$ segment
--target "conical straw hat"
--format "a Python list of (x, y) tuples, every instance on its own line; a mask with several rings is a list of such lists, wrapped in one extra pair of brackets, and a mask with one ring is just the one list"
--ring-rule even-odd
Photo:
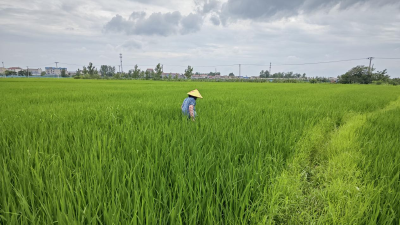
[(201, 98), (203, 98), (200, 93), (196, 88), (195, 90), (193, 90), (187, 93), (187, 94), (195, 97), (203, 99)]

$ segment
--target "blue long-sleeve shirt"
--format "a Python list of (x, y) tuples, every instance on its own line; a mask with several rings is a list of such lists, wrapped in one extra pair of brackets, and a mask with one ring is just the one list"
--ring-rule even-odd
[(182, 113), (188, 116), (189, 117), (190, 117), (189, 106), (192, 105), (193, 105), (194, 116), (196, 116), (196, 112), (195, 108), (196, 104), (196, 101), (194, 97), (193, 97), (190, 96), (185, 99), (184, 100), (182, 106)]

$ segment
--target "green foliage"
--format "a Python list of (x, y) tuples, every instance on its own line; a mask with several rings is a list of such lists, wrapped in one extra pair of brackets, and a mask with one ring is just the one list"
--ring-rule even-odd
[(185, 71), (184, 76), (185, 74), (186, 79), (190, 79), (193, 74), (193, 67), (189, 66), (188, 67)]
[(99, 70), (101, 76), (104, 77), (113, 77), (115, 73), (115, 68), (114, 66), (102, 65), (101, 64), (100, 70), (100, 72)]
[(264, 70), (266, 71), (262, 70), (260, 73), (260, 78), (266, 78), (270, 77), (270, 74), (268, 70)]
[(234, 77), (235, 76), (234, 73), (229, 73), (230, 78), (231, 77)]
[(45, 76), (46, 74), (45, 70), (44, 72), (43, 70), (41, 73), (41, 76)]
[(76, 72), (76, 74), (72, 77), (75, 79), (80, 79), (82, 74), (81, 70), (79, 68)]
[(8, 70), (6, 70), (5, 73), (6, 77), (7, 76), (17, 75), (17, 72)]
[(139, 76), (140, 80), (141, 79), (145, 78), (146, 74), (145, 75), (145, 71), (140, 71)]
[(148, 70), (145, 71), (145, 76), (144, 76), (146, 80), (149, 80), (152, 76), (152, 71)]
[(86, 67), (84, 66), (83, 65), (82, 75), (87, 75), (88, 73), (88, 71)]
[(400, 78), (392, 78), (394, 79), (390, 79), (388, 82), (389, 84), (393, 85), (397, 86), (395, 85), (400, 85)]
[(376, 73), (372, 73), (372, 80), (375, 81), (379, 81), (383, 83), (387, 83), (390, 79), (390, 76), (387, 74), (387, 70), (385, 69), (382, 71), (377, 71)]
[(383, 74), (376, 75), (376, 76), (369, 72), (369, 68), (361, 65), (362, 66), (357, 66), (353, 68), (344, 74), (338, 77), (339, 81), (337, 82), (344, 84), (350, 84), (354, 83), (363, 84), (368, 84), (372, 83), (373, 79), (373, 77), (381, 77), (381, 76), (385, 77), (386, 70), (385, 69)]
[(67, 70), (63, 69), (61, 71), (61, 77), (68, 77), (68, 74), (67, 76), (66, 71)]
[(155, 80), (159, 80), (161, 79), (162, 71), (163, 73), (162, 68), (159, 62), (154, 70), (154, 74), (153, 79)]
[[(281, 224), (398, 224), (400, 216), (399, 154), (400, 144), (399, 138), (400, 88), (391, 86), (359, 85), (229, 83), (140, 81), (108, 81), (61, 79), (0, 79), (0, 104), (1, 110), (0, 131), (0, 224)], [(180, 106), (187, 92), (195, 88), (199, 89), (204, 98), (197, 100), (196, 109), (199, 116), (194, 123), (181, 116)]]
[(97, 71), (91, 62), (89, 62), (89, 64), (87, 68), (87, 72), (92, 78), (95, 74), (95, 71)]
[(29, 76), (27, 75), (32, 76), (32, 73), (30, 72), (25, 71), (27, 70), (21, 70), (17, 73), (19, 77), (20, 76)]
[(138, 65), (136, 64), (133, 71), (132, 72), (132, 77), (135, 79), (137, 79), (141, 77), (140, 74), (141, 72), (139, 68), (138, 70)]

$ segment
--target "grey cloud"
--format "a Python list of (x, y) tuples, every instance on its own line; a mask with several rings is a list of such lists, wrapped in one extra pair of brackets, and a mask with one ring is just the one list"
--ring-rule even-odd
[(210, 20), (215, 26), (219, 26), (220, 24), (220, 20), (218, 16), (213, 15), (210, 19)]
[(181, 33), (184, 34), (192, 33), (200, 30), (203, 22), (203, 18), (200, 15), (191, 13), (187, 16), (183, 17), (181, 21), (182, 28)]
[(177, 33), (179, 22), (182, 17), (180, 12), (176, 11), (172, 13), (155, 13), (151, 14), (149, 18), (145, 18), (137, 20), (134, 27), (132, 34), (157, 35), (166, 36)]
[(144, 11), (140, 12), (132, 12), (132, 13), (129, 18), (131, 20), (142, 19), (146, 16), (146, 12), (142, 12)]
[(325, 1), (317, 0), (304, 0), (286, 1), (264, 0), (229, 0), (223, 4), (221, 8), (221, 19), (224, 24), (227, 20), (246, 19), (269, 19), (286, 17), (298, 15), (300, 12), (307, 13), (322, 9), (329, 9), (335, 6), (342, 10), (359, 5), (367, 5), (373, 7), (379, 7), (387, 5), (394, 5), (399, 6), (399, 2), (396, 0), (383, 0), (379, 1), (369, 0), (323, 0)]
[(104, 32), (123, 32), (129, 35), (156, 35), (167, 36), (176, 33), (178, 29), (179, 22), (182, 17), (179, 11), (174, 11), (176, 12), (163, 14), (161, 13), (155, 13), (151, 14), (148, 18), (144, 18), (145, 12), (136, 12), (132, 13), (129, 20), (126, 19), (119, 15), (117, 15), (110, 20), (104, 27)]
[(154, 35), (167, 36), (179, 33), (183, 34), (187, 34), (195, 32), (200, 30), (203, 22), (203, 18), (198, 14), (190, 14), (186, 16), (183, 16), (177, 11), (170, 13), (152, 13), (147, 19), (144, 12), (133, 12), (130, 16), (128, 20), (119, 15), (117, 15), (110, 20), (104, 27), (103, 31), (107, 33), (116, 32), (126, 33), (128, 35)]
[(119, 15), (117, 15), (111, 19), (104, 27), (104, 31), (107, 32), (123, 32), (130, 33), (132, 28), (132, 26), (133, 24), (125, 19), (121, 16)]
[(220, 6), (220, 2), (217, 0), (205, 0), (203, 7), (203, 13), (208, 13), (213, 11), (218, 10), (218, 9)]

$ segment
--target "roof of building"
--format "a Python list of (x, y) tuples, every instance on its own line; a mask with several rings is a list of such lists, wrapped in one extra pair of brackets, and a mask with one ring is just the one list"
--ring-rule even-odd
[(10, 67), (7, 69), (21, 69), (23, 68), (17, 67)]

